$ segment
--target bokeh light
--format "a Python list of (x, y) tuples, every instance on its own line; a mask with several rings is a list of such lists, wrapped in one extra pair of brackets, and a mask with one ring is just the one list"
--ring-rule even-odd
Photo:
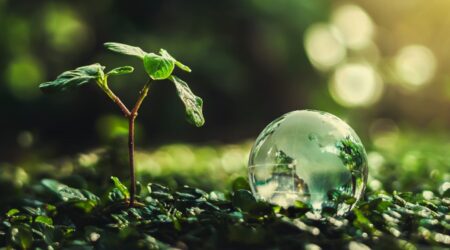
[(382, 167), (385, 163), (386, 161), (384, 157), (379, 152), (375, 151), (372, 151), (368, 153), (368, 155), (369, 175), (373, 175), (378, 176), (377, 174), (379, 174)]
[(44, 27), (46, 32), (48, 36), (49, 42), (55, 50), (64, 52), (68, 51), (72, 51), (75, 47), (79, 48), (86, 44), (90, 40), (91, 34), (89, 28), (72, 10), (62, 6), (50, 6), (46, 11), (44, 21)]
[(381, 96), (383, 88), (383, 83), (380, 76), (372, 66), (368, 64), (356, 63), (348, 63), (337, 68), (329, 84), (329, 90), (334, 100), (340, 104), (347, 107), (355, 107), (368, 106), (376, 102)]
[(450, 182), (444, 182), (439, 188), (439, 193), (443, 194), (447, 191), (450, 190)]
[(369, 131), (369, 135), (374, 145), (379, 148), (387, 149), (391, 147), (395, 147), (400, 135), (400, 130), (397, 124), (393, 120), (384, 118), (379, 118), (374, 121), (370, 124)]
[(411, 45), (401, 49), (396, 56), (395, 61), (395, 68), (397, 75), (402, 82), (403, 83), (411, 87), (418, 87), (423, 85), (429, 82), (434, 76), (436, 70), (437, 62), (435, 57), (432, 51), (426, 47), (421, 45)]
[(304, 38), (304, 45), (308, 56), (312, 64), (317, 68), (321, 70), (325, 70), (329, 69), (338, 64), (345, 58), (346, 54), (346, 50), (343, 43), (341, 35), (337, 29), (333, 26), (326, 24), (321, 23), (319, 24), (315, 24), (309, 27), (305, 33)]
[(337, 8), (333, 13), (331, 18), (333, 23), (341, 33), (344, 40), (346, 46), (351, 49), (360, 49), (364, 48), (369, 45), (371, 41), (374, 34), (374, 25), (371, 19), (367, 13), (363, 9), (358, 6), (351, 4), (353, 5), (344, 5)]
[[(109, 141), (114, 140), (120, 138), (126, 138), (128, 135), (128, 124), (127, 120), (123, 117), (119, 115), (104, 115), (99, 118), (96, 123), (97, 131), (103, 141)], [(136, 122), (135, 125), (135, 132), (137, 140), (144, 134), (143, 129), (140, 123)]]
[(34, 138), (33, 134), (29, 131), (23, 131), (19, 133), (17, 137), (17, 143), (18, 143), (20, 147), (24, 148), (28, 148), (32, 146), (34, 142)]
[(37, 85), (45, 79), (45, 74), (39, 61), (34, 58), (30, 56), (23, 56), (15, 59), (11, 61), (7, 67), (5, 74), (6, 78), (6, 82), (9, 89), (12, 95), (16, 98), (23, 101), (27, 101), (35, 98), (40, 95), (40, 92)]
[[(213, 180), (215, 186), (224, 187), (229, 184), (223, 178), (231, 179), (243, 175), (246, 171), (247, 160), (251, 145), (251, 142), (243, 142), (245, 143), (234, 145), (223, 145), (219, 148), (210, 146), (200, 146), (184, 144), (171, 144), (163, 146), (155, 150), (149, 151), (137, 151), (136, 156), (136, 169), (139, 174), (149, 174), (154, 177), (160, 177), (165, 176), (173, 179), (174, 175), (183, 176), (188, 179), (188, 184), (191, 178), (187, 176), (201, 176), (202, 179), (209, 179)], [(208, 174), (208, 178), (203, 177)]]
[(78, 164), (82, 167), (95, 167), (95, 166), (100, 160), (100, 159), (98, 154), (94, 152), (89, 152), (91, 153), (81, 153), (78, 158)]
[(119, 137), (123, 137), (127, 136), (128, 132), (128, 125), (127, 121), (123, 118), (119, 116), (113, 115), (106, 115), (101, 117), (100, 117), (97, 122), (97, 130), (103, 140), (110, 140)]
[(25, 53), (28, 51), (31, 44), (32, 29), (32, 23), (25, 18), (19, 16), (13, 15), (8, 15), (10, 16), (5, 16), (5, 20), (3, 21), (9, 25), (5, 28), (7, 29), (2, 30), (5, 41), (5, 45), (15, 54), (21, 53)]

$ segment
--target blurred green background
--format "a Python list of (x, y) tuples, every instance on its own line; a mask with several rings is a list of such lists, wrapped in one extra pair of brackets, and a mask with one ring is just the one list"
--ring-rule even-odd
[(138, 148), (137, 162), (141, 177), (161, 178), (176, 185), (177, 181), (209, 188), (224, 188), (230, 178), (244, 175), (249, 150), (255, 137), (271, 121), (289, 111), (308, 108), (333, 113), (345, 120), (357, 131), (368, 149), (371, 175), (369, 185), (371, 189), (435, 190), (450, 187), (450, 140), (448, 131), (450, 124), (449, 42), (450, 2), (437, 0), (379, 1), (284, 0), (214, 1), (200, 0), (194, 1), (172, 0), (146, 1), (99, 0), (95, 1), (34, 1), (0, 0), (0, 139), (0, 177), (20, 186), (28, 182), (30, 174), (71, 176), (76, 168), (86, 172), (103, 171), (109, 163), (112, 174), (120, 169), (127, 171), (125, 150), (126, 122), (115, 105), (94, 85), (55, 95), (43, 95), (37, 87), (39, 83), (53, 79), (63, 71), (98, 61), (109, 68), (131, 64), (137, 69), (134, 75), (114, 79), (110, 85), (125, 103), (132, 103), (147, 77), (138, 61), (106, 51), (102, 44), (108, 41), (122, 42), (141, 47), (150, 52), (163, 47), (191, 67), (194, 72), (181, 75), (204, 101), (205, 126), (198, 129), (184, 122), (184, 109), (169, 82), (154, 84), (138, 118)]

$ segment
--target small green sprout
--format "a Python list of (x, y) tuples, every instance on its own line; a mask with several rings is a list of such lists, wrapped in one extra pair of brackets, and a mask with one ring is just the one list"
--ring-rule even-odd
[(187, 120), (194, 125), (198, 127), (202, 126), (205, 122), (202, 111), (203, 103), (202, 99), (194, 94), (190, 89), (188, 84), (173, 74), (175, 67), (191, 73), (191, 69), (177, 60), (164, 49), (160, 49), (158, 54), (145, 52), (141, 48), (124, 44), (112, 42), (108, 42), (103, 45), (110, 50), (118, 53), (137, 57), (142, 60), (144, 68), (149, 77), (148, 82), (144, 85), (134, 106), (131, 111), (121, 100), (108, 86), (108, 77), (133, 73), (134, 68), (130, 66), (124, 66), (113, 69), (105, 73), (105, 67), (97, 63), (76, 68), (62, 73), (53, 81), (43, 83), (39, 85), (40, 89), (47, 92), (58, 91), (63, 91), (84, 85), (90, 82), (96, 82), (97, 84), (113, 102), (117, 104), (120, 109), (129, 122), (129, 133), (128, 140), (131, 183), (129, 199), (130, 206), (134, 206), (136, 187), (136, 183), (134, 163), (134, 123), (143, 101), (147, 96), (151, 82), (161, 80), (167, 79), (174, 83), (179, 97), (185, 106)]

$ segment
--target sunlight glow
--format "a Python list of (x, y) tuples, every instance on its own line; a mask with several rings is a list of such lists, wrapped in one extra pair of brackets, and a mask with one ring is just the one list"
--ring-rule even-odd
[(411, 45), (401, 49), (398, 53), (395, 59), (395, 66), (396, 72), (401, 81), (411, 87), (418, 87), (423, 85), (429, 82), (433, 77), (435, 73), (437, 64), (436, 59), (432, 51), (426, 47), (421, 45)]
[(363, 9), (358, 6), (354, 5), (344, 5), (339, 7), (333, 12), (332, 17), (332, 22), (342, 34), (345, 44), (348, 48), (353, 49), (360, 49), (364, 48), (369, 45), (371, 41), (374, 34), (374, 25), (371, 19), (367, 13)]
[(305, 38), (304, 44), (306, 52), (310, 60), (315, 67), (321, 70), (327, 70), (331, 68), (339, 63), (345, 58), (346, 54), (346, 50), (344, 46), (342, 38), (338, 30), (334, 27), (330, 25), (321, 23), (322, 24), (315, 24), (309, 27), (305, 33)]
[(337, 68), (330, 82), (329, 87), (330, 92), (335, 101), (344, 106), (349, 107), (368, 106), (376, 102), (381, 96), (383, 85), (381, 78), (372, 66), (367, 64), (353, 63), (348, 63)]

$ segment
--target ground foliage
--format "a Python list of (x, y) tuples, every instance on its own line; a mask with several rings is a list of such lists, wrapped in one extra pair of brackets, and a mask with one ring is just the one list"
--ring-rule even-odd
[(286, 209), (255, 200), (248, 189), (248, 184), (244, 178), (238, 178), (233, 183), (232, 191), (225, 193), (216, 191), (208, 192), (192, 187), (183, 187), (173, 190), (155, 183), (139, 184), (139, 205), (128, 209), (126, 200), (129, 195), (127, 188), (116, 178), (112, 178), (111, 185), (115, 187), (103, 194), (94, 194), (87, 190), (74, 188), (52, 179), (45, 179), (30, 188), (28, 194), (17, 205), (1, 216), (0, 237), (0, 245), (18, 248), (65, 249), (236, 249), (313, 249), (318, 246), (324, 249), (363, 249), (367, 247), (393, 249), (416, 249), (424, 247), (443, 249), (450, 246), (450, 190), (435, 196), (425, 198), (423, 194), (374, 192), (368, 193), (355, 209), (345, 217), (332, 217), (333, 211), (321, 219), (309, 212), (308, 206), (299, 202), (293, 207)]
[[(256, 201), (250, 193), (245, 176), (245, 166), (250, 144), (211, 146), (200, 146), (180, 144), (168, 145), (149, 151), (138, 151), (137, 158), (140, 181), (138, 186), (140, 206), (128, 210), (125, 200), (129, 197), (126, 180), (127, 172), (126, 164), (122, 166), (119, 159), (126, 159), (126, 155), (113, 151), (125, 147), (116, 145), (109, 150), (97, 150), (47, 163), (41, 161), (0, 165), (0, 248), (81, 249), (317, 249), (398, 249), (448, 249), (450, 245), (450, 162), (448, 137), (410, 134), (401, 134), (395, 141), (369, 149), (369, 180), (365, 195), (354, 210), (344, 217), (333, 217), (331, 211), (321, 219), (311, 215), (307, 206), (301, 203), (287, 209)], [(110, 178), (111, 174), (122, 178)]]

